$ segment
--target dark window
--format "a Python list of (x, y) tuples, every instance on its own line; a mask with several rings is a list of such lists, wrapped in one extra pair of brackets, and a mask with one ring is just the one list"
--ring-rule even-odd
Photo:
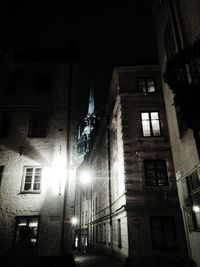
[(106, 229), (106, 223), (104, 223), (103, 226), (103, 243), (106, 244), (106, 234), (107, 236)]
[(161, 131), (160, 122), (159, 113), (157, 112), (141, 112), (141, 116), (142, 130), (142, 134), (144, 137), (155, 136), (161, 136)]
[(2, 118), (1, 117), (0, 132), (0, 137), (3, 138), (9, 137), (8, 136), (10, 131), (11, 121), (11, 114), (4, 114)]
[(81, 225), (83, 226), (84, 224), (84, 211), (82, 211), (82, 220), (80, 221), (82, 221)]
[(177, 248), (176, 236), (174, 222), (173, 217), (150, 217), (150, 221), (152, 237), (152, 245), (154, 249), (173, 249)]
[(118, 238), (118, 247), (121, 248), (122, 246), (121, 233), (121, 220), (119, 219), (117, 220), (117, 224)]
[(189, 201), (193, 224), (193, 230), (200, 230), (200, 169), (197, 169), (190, 175), (186, 177), (187, 184), (188, 188)]
[(44, 94), (51, 92), (52, 88), (52, 80), (51, 76), (47, 74), (42, 74), (44, 75), (40, 75), (36, 77), (35, 89), (35, 93), (39, 93)]
[(95, 241), (98, 242), (98, 225), (96, 225), (95, 228)]
[(29, 128), (28, 133), (28, 137), (35, 137), (42, 138), (46, 137), (47, 133), (47, 123), (48, 119), (47, 114), (32, 114), (30, 118)]
[(168, 186), (168, 180), (166, 164), (165, 160), (146, 160), (144, 161), (145, 177), (146, 185), (149, 186)]
[(29, 226), (32, 230), (32, 234), (31, 241), (33, 245), (33, 246), (37, 246), (38, 234), (39, 221), (39, 217), (37, 216), (20, 216), (16, 217), (16, 228), (14, 242), (17, 242), (19, 239), (19, 233), (21, 228), (27, 226)]
[(1, 185), (2, 178), (4, 166), (0, 166), (0, 187)]
[(146, 94), (147, 93), (154, 93), (155, 91), (155, 80), (153, 78), (149, 78), (145, 77), (147, 78), (138, 78), (137, 83), (138, 81), (138, 91)]
[(41, 184), (42, 168), (40, 167), (25, 167), (24, 170), (22, 186), (22, 192), (25, 193), (40, 193), (41, 188)]

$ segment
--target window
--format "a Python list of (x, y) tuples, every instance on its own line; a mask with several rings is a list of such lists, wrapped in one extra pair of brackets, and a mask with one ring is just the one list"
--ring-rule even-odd
[(139, 92), (146, 93), (144, 94), (149, 93), (154, 93), (155, 91), (155, 82), (153, 78), (138, 78), (138, 88)]
[(17, 216), (16, 219), (16, 228), (14, 241), (17, 242), (19, 239), (19, 233), (21, 228), (25, 226), (29, 226), (32, 230), (32, 236), (31, 241), (34, 246), (37, 246), (38, 235), (39, 217), (40, 216)]
[(81, 224), (83, 227), (84, 223), (84, 211), (82, 211), (82, 217)]
[(188, 190), (189, 199), (191, 212), (192, 216), (193, 225), (193, 229), (191, 230), (195, 230), (199, 231), (200, 229), (200, 168), (196, 169), (191, 175), (187, 176), (186, 179)]
[(22, 192), (27, 193), (31, 193), (29, 192), (36, 193), (40, 193), (41, 187), (41, 182), (42, 168), (40, 167), (25, 167), (24, 170), (23, 181), (22, 188)]
[(121, 236), (121, 220), (119, 219), (117, 220), (117, 224), (118, 238), (118, 247), (121, 248), (122, 247)]
[(106, 233), (107, 235), (106, 230), (106, 223), (104, 223), (103, 226), (103, 243), (106, 244)]
[(99, 235), (100, 239), (99, 237), (99, 243), (102, 243), (103, 241), (103, 228), (102, 230), (103, 226), (101, 223), (99, 226)]
[(145, 177), (146, 185), (149, 186), (168, 186), (168, 178), (167, 174), (166, 161), (164, 160), (145, 160), (144, 163)]
[(98, 242), (98, 225), (96, 225), (95, 228), (95, 241)]
[(88, 224), (88, 213), (86, 209), (85, 214), (85, 224)]
[(142, 133), (144, 137), (155, 136), (161, 136), (161, 129), (160, 124), (159, 113), (157, 112), (141, 112), (141, 117), (142, 129)]
[(4, 166), (0, 166), (0, 187), (1, 185), (2, 178)]
[(1, 117), (0, 130), (0, 136), (1, 138), (5, 138), (8, 137), (10, 131), (11, 121), (11, 114), (4, 114), (2, 118)]
[(47, 133), (47, 114), (32, 114), (30, 118), (29, 128), (28, 133), (28, 137), (35, 137), (42, 138), (46, 137)]
[(174, 222), (173, 217), (169, 217), (165, 216), (167, 217), (150, 217), (150, 221), (152, 238), (152, 245), (154, 249), (173, 249), (177, 248), (176, 237)]

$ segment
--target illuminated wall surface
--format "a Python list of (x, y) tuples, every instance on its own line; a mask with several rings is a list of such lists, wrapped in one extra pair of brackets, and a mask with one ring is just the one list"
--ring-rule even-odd
[[(1, 122), (0, 155), (1, 175), (0, 198), (0, 222), (1, 226), (0, 235), (0, 247), (5, 249), (9, 247), (13, 241), (19, 239), (19, 229), (25, 225), (29, 225), (33, 230), (33, 234), (32, 241), (41, 255), (59, 255), (61, 248), (62, 222), (72, 215), (70, 210), (67, 205), (71, 205), (73, 197), (74, 185), (74, 171), (72, 163), (74, 158), (74, 154), (71, 143), (68, 155), (70, 159), (68, 167), (67, 150), (67, 133), (69, 125), (67, 116), (68, 108), (68, 92), (73, 89), (69, 87), (69, 64), (64, 62), (38, 61), (34, 58), (34, 62), (16, 62), (14, 70), (14, 80), (10, 81), (8, 78), (7, 84), (1, 92)], [(63, 218), (63, 206), (65, 189), (69, 204), (65, 204), (65, 218)], [(75, 143), (74, 129), (75, 125), (71, 124), (70, 129), (71, 138)], [(5, 117), (9, 115), (10, 121), (5, 122)], [(66, 187), (70, 185), (70, 190)], [(73, 110), (71, 113), (73, 117)]]

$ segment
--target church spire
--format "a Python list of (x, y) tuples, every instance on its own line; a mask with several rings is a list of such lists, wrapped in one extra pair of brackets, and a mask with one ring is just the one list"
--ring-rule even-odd
[(85, 120), (85, 126), (81, 134), (79, 128), (78, 139), (78, 145), (77, 143), (78, 153), (79, 155), (83, 155), (87, 153), (90, 149), (92, 144), (92, 135), (94, 132), (96, 124), (96, 120), (97, 120), (95, 108), (94, 91), (94, 70), (92, 66), (91, 71), (90, 91), (88, 107), (88, 112), (84, 120)]
[(93, 114), (95, 111), (94, 95), (94, 70), (92, 67), (92, 74), (91, 72), (92, 76), (91, 74), (92, 78), (91, 76), (90, 89), (89, 103), (88, 108), (88, 115), (91, 114)]

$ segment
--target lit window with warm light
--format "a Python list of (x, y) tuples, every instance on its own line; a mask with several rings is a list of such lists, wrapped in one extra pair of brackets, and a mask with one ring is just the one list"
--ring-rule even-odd
[(161, 131), (160, 122), (159, 113), (157, 112), (141, 112), (141, 116), (142, 132), (143, 137), (147, 137), (154, 136), (152, 137), (161, 136)]

